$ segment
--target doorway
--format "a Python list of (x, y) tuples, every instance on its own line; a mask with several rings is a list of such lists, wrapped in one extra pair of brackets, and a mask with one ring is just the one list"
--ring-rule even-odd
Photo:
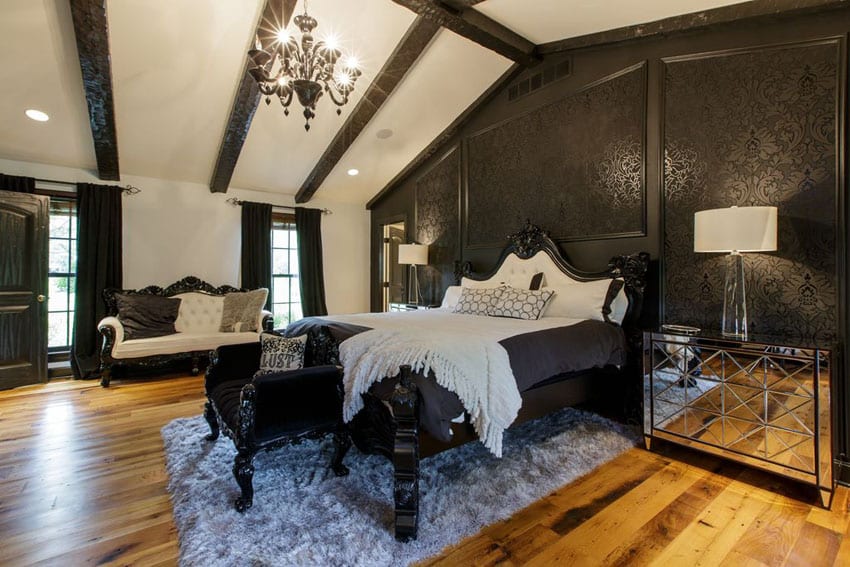
[(398, 263), (398, 247), (405, 242), (406, 229), (404, 221), (401, 221), (383, 225), (383, 242), (380, 271), (382, 280), (382, 311), (389, 311), (391, 303), (401, 303), (405, 302), (406, 292), (405, 267)]

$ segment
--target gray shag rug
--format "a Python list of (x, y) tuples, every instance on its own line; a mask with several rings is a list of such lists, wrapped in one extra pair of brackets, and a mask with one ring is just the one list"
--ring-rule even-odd
[(330, 438), (262, 453), (255, 458), (254, 505), (242, 515), (234, 510), (233, 502), (240, 492), (230, 471), (235, 453), (234, 444), (224, 436), (212, 444), (203, 440), (209, 429), (201, 416), (174, 420), (162, 429), (175, 520), (179, 533), (180, 565), (226, 566), (245, 565), (300, 565), (349, 566), (405, 565), (428, 557), (523, 508), (636, 445), (639, 436), (629, 428), (588, 412), (569, 408), (514, 428), (505, 433), (504, 458), (496, 459), (477, 441), (422, 460), (419, 539), (402, 545), (393, 538), (392, 464), (383, 457), (363, 454), (353, 447), (344, 461), (351, 470), (349, 477), (335, 477), (327, 467), (333, 447)]

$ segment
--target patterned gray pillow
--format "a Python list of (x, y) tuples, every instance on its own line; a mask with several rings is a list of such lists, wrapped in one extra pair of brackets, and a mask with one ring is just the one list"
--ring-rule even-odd
[(291, 338), (263, 332), (260, 336), (261, 348), (260, 367), (254, 377), (281, 371), (298, 369), (303, 368), (307, 334)]
[(499, 317), (505, 317), (528, 320), (535, 320), (539, 318), (545, 309), (550, 299), (555, 295), (551, 289), (535, 290), (527, 290), (508, 287), (500, 295), (493, 307), (489, 310), (489, 315)]
[(260, 312), (265, 304), (269, 289), (262, 288), (246, 292), (234, 292), (226, 294), (224, 298), (222, 318), (219, 332), (245, 332), (257, 330)]
[(452, 312), (457, 313), (479, 315), (488, 315), (490, 310), (494, 305), (506, 287), (503, 286), (494, 288), (463, 288), (457, 303)]

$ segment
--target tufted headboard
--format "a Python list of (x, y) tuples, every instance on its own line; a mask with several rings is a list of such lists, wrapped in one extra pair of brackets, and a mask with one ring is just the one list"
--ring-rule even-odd
[(528, 222), (519, 232), (508, 236), (509, 244), (503, 251), (494, 268), (486, 273), (474, 273), (469, 262), (456, 264), (455, 275), (458, 285), (463, 277), (478, 281), (504, 282), (515, 285), (511, 282), (527, 285), (533, 275), (543, 272), (544, 283), (553, 286), (575, 282), (586, 282), (616, 278), (622, 278), (628, 305), (621, 325), (627, 329), (636, 330), (642, 307), (650, 255), (644, 252), (614, 257), (610, 261), (606, 270), (599, 272), (587, 272), (574, 267), (563, 255), (554, 241), (539, 227)]

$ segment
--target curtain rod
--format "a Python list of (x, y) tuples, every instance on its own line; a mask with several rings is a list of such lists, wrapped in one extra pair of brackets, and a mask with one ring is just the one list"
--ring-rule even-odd
[[(141, 192), (141, 189), (129, 184), (122, 187), (122, 192), (127, 195), (135, 195)], [(76, 185), (76, 183), (47, 179), (37, 178), (33, 178), (37, 182), (56, 184), (63, 185)]]
[[(227, 203), (236, 206), (240, 206), (247, 201), (233, 197), (226, 200)], [(280, 209), (286, 209), (294, 211), (297, 207), (276, 205), (272, 205), (273, 208)], [(320, 209), (324, 215), (329, 215), (333, 214), (332, 210), (325, 208)]]

